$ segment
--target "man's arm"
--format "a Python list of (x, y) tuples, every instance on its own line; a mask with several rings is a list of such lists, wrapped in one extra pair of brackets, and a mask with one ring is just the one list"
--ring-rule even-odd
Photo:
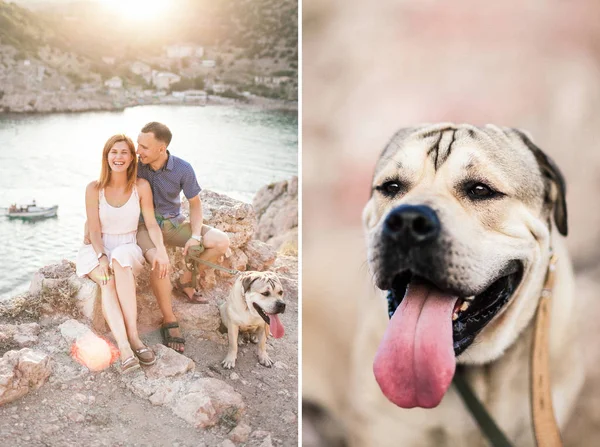
[[(197, 195), (189, 199), (190, 218), (190, 222), (192, 230), (192, 236), (202, 236), (203, 217), (202, 206), (200, 197)], [(184, 257), (187, 253), (188, 247), (193, 246), (199, 245), (201, 243), (199, 241), (191, 237), (187, 242), (184, 248)]]
[(203, 223), (203, 216), (201, 200), (199, 195), (189, 199), (190, 216), (190, 221), (192, 229), (192, 234), (195, 235), (200, 236)]

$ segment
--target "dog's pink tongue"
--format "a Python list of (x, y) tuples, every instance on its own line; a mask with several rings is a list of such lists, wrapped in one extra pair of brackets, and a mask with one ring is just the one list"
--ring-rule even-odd
[(269, 314), (270, 323), (269, 326), (271, 334), (274, 338), (279, 338), (283, 337), (285, 331), (283, 325), (280, 320), (277, 314)]
[(391, 319), (376, 355), (373, 366), (375, 377), (384, 395), (392, 402), (402, 408), (424, 407), (431, 408), (439, 404), (448, 388), (453, 377), (456, 365), (452, 337), (452, 313), (457, 298), (443, 293), (430, 284), (418, 283), (411, 283), (402, 302)]

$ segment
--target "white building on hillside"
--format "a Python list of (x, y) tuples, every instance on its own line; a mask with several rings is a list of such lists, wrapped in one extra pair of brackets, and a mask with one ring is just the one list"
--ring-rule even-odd
[(123, 86), (123, 82), (121, 78), (117, 76), (116, 76), (112, 78), (106, 81), (105, 81), (104, 85), (112, 89), (121, 89)]
[(150, 83), (152, 79), (152, 68), (148, 65), (140, 61), (136, 61), (130, 65), (130, 71), (137, 75), (142, 76), (147, 83)]
[(183, 45), (171, 45), (166, 47), (166, 53), (168, 58), (179, 59), (189, 57), (194, 57), (199, 58), (203, 57), (204, 53), (204, 48), (200, 46), (197, 46), (189, 44)]
[(218, 84), (214, 83), (216, 84), (212, 84), (212, 90), (216, 93), (223, 93), (228, 90), (229, 87), (227, 85), (223, 84)]
[(152, 82), (155, 87), (160, 90), (168, 90), (172, 84), (179, 82), (181, 79), (181, 77), (173, 73), (167, 72), (153, 72), (152, 78)]
[(278, 86), (282, 84), (290, 82), (292, 78), (288, 76), (255, 76), (254, 81), (255, 84), (259, 85), (274, 86)]

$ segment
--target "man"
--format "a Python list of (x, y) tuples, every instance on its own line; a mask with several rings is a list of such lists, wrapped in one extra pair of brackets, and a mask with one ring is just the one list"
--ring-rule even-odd
[[(203, 224), (203, 217), (201, 201), (198, 194), (201, 190), (191, 165), (178, 157), (171, 155), (167, 148), (172, 138), (172, 133), (166, 125), (152, 121), (143, 127), (137, 139), (138, 169), (138, 176), (147, 180), (151, 185), (156, 216), (163, 233), (165, 245), (184, 247), (184, 256), (190, 247), (202, 244), (205, 248), (200, 257), (213, 263), (228, 251), (229, 245), (229, 238), (224, 232)], [(161, 332), (165, 345), (179, 352), (183, 352), (185, 343), (172, 308), (171, 295), (172, 288), (168, 275), (161, 278), (158, 269), (154, 269), (150, 276), (150, 282), (163, 317)], [(142, 250), (147, 261), (152, 265), (157, 252), (142, 221), (138, 228), (137, 241)], [(177, 288), (192, 302), (206, 303), (191, 286), (192, 273), (186, 269), (185, 273), (177, 284)], [(190, 214), (190, 222), (185, 221), (181, 213), (180, 195), (182, 191), (189, 202)]]

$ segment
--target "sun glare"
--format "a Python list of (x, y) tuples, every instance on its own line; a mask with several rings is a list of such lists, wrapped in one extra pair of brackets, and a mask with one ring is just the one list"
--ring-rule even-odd
[(169, 9), (171, 2), (168, 0), (100, 0), (100, 2), (121, 16), (126, 19), (138, 21), (152, 20), (158, 18)]

